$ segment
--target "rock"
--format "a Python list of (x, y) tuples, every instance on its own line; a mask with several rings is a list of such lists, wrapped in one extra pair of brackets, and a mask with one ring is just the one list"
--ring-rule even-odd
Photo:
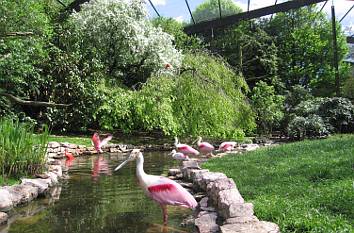
[(48, 142), (48, 148), (56, 148), (60, 147), (60, 144), (57, 142)]
[(179, 182), (179, 183), (182, 187), (192, 189), (193, 188), (193, 184), (191, 183)]
[(242, 144), (241, 146), (241, 150), (246, 151), (252, 151), (258, 149), (260, 146), (257, 144)]
[(56, 153), (60, 152), (60, 148), (59, 147), (57, 148), (49, 148), (51, 147), (47, 148), (47, 153)]
[(211, 212), (203, 211), (198, 215), (198, 217), (199, 218), (195, 219), (195, 225), (198, 229), (200, 233), (208, 233), (219, 232), (219, 227), (216, 223), (217, 215), (215, 212)]
[(191, 226), (192, 228), (192, 226), (194, 227), (195, 220), (193, 216), (191, 215), (186, 218), (184, 219), (183, 220), (181, 224), (182, 227), (186, 227)]
[(112, 153), (117, 153), (121, 151), (117, 148), (113, 147), (112, 147), (110, 149), (109, 147), (109, 152)]
[(198, 192), (200, 193), (197, 193), (193, 195), (197, 202), (199, 201), (206, 196), (205, 193), (204, 193)]
[(14, 206), (21, 204), (27, 203), (31, 201), (37, 197), (38, 195), (38, 187), (35, 187), (31, 185), (19, 184), (21, 185), (15, 185), (3, 187), (9, 191), (10, 195), (12, 201)]
[(191, 169), (190, 172), (190, 178), (193, 182), (199, 179), (201, 179), (203, 173), (209, 172), (209, 170), (207, 169), (201, 169), (203, 170), (195, 169)]
[(38, 179), (22, 179), (21, 185), (22, 184), (27, 185), (31, 185), (38, 188), (38, 194), (43, 194), (47, 191), (49, 186), (45, 179), (36, 178)]
[(50, 161), (49, 160), (48, 165), (61, 165), (61, 162), (59, 160), (55, 160), (54, 161)]
[(182, 168), (181, 170), (188, 168), (191, 169), (201, 169), (197, 161), (191, 160), (187, 160), (189, 161), (182, 161)]
[(233, 202), (227, 209), (227, 207), (220, 209), (222, 208), (218, 208), (219, 215), (226, 219), (228, 218), (241, 217), (253, 216), (254, 212), (253, 211), (253, 204), (251, 203), (240, 203), (234, 204)]
[[(220, 191), (217, 195), (217, 200), (216, 198), (217, 204), (217, 208), (220, 210), (224, 209), (228, 209), (232, 204), (237, 204), (244, 203), (244, 200), (238, 190), (239, 189), (233, 188), (235, 189), (229, 189)], [(213, 201), (216, 199), (212, 199)]]
[(57, 153), (47, 153), (48, 158), (59, 159), (60, 159), (64, 158), (64, 154), (59, 152)]
[(259, 221), (257, 217), (255, 216), (244, 216), (246, 217), (241, 217), (229, 218), (224, 221), (224, 225), (227, 224), (244, 223), (254, 222), (258, 222)]
[(8, 211), (13, 207), (13, 203), (11, 199), (11, 195), (9, 191), (5, 189), (1, 188), (0, 191), (0, 211)]
[(49, 175), (47, 174), (35, 174), (35, 177), (38, 178), (45, 179), (49, 178)]
[(177, 174), (181, 174), (181, 170), (179, 169), (169, 169), (168, 171), (168, 175), (171, 176), (176, 176)]
[(215, 181), (219, 179), (223, 179), (227, 178), (225, 174), (216, 172), (206, 172), (201, 174), (201, 178), (197, 180), (197, 183), (201, 189), (206, 191), (207, 185), (210, 183)]
[(219, 197), (219, 192), (223, 191), (224, 190), (236, 189), (236, 185), (232, 178), (226, 178), (224, 179), (219, 179), (215, 181), (208, 184), (207, 187), (207, 191), (208, 195), (211, 199), (212, 203), (215, 205), (217, 205)]
[(221, 231), (221, 233), (280, 233), (279, 227), (275, 224), (274, 223), (266, 222), (260, 221), (262, 222), (237, 223), (235, 224), (230, 224), (224, 225), (220, 227)]
[(59, 165), (50, 165), (48, 169), (49, 172), (53, 172), (53, 173), (57, 174), (58, 177), (61, 177), (62, 175), (62, 167)]
[(0, 225), (2, 225), (6, 223), (7, 223), (8, 217), (8, 215), (6, 213), (2, 212), (0, 212)]

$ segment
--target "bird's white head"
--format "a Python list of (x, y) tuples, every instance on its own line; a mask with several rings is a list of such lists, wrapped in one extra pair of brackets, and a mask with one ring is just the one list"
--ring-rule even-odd
[(137, 159), (138, 157), (142, 156), (142, 154), (140, 150), (141, 149), (133, 149), (130, 154), (128, 158), (114, 169), (114, 171), (116, 171), (120, 169), (126, 164), (131, 161), (133, 161)]
[(174, 148), (169, 155), (172, 155), (176, 153), (176, 150)]

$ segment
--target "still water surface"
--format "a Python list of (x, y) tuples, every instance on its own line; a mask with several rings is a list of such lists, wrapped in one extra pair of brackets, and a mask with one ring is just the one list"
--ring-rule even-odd
[[(13, 209), (8, 226), (0, 226), (0, 233), (91, 233), (151, 233), (162, 232), (166, 233), (191, 232), (191, 230), (180, 226), (181, 221), (191, 214), (191, 210), (177, 207), (169, 207), (169, 223), (168, 228), (162, 228), (162, 214), (158, 205), (146, 197), (138, 185), (135, 175), (135, 162), (131, 162), (118, 172), (112, 170), (128, 155), (106, 154), (102, 156), (97, 156), (76, 158), (72, 164), (66, 164), (69, 168), (69, 179), (62, 182), (60, 187), (52, 189), (51, 197), (37, 199), (25, 206)], [(158, 152), (144, 153), (145, 161), (144, 165), (146, 173), (157, 175), (166, 174), (168, 169), (177, 164), (166, 153)]]

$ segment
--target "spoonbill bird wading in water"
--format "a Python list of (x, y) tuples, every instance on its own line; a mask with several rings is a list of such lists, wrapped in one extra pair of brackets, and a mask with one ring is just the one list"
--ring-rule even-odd
[(173, 149), (170, 154), (170, 156), (171, 154), (173, 158), (177, 160), (189, 160), (189, 157), (186, 155), (180, 152), (178, 152), (174, 149)]
[(102, 149), (101, 148), (105, 145), (112, 139), (112, 135), (110, 135), (105, 138), (101, 141), (98, 133), (96, 132), (95, 132), (92, 137), (92, 143), (94, 147), (98, 154), (99, 153), (103, 153)]
[(232, 141), (228, 141), (230, 142), (224, 142), (220, 144), (219, 149), (219, 150), (224, 152), (229, 151), (230, 151), (234, 150), (236, 145), (237, 145), (237, 143)]
[(175, 145), (177, 151), (182, 153), (186, 155), (199, 155), (199, 151), (198, 151), (192, 147), (186, 144), (180, 144), (177, 137), (175, 137), (175, 141), (174, 145)]
[(136, 160), (136, 175), (138, 179), (139, 184), (144, 191), (146, 195), (155, 201), (161, 206), (163, 214), (163, 219), (164, 225), (167, 225), (168, 216), (167, 211), (167, 205), (171, 205), (184, 207), (189, 208), (195, 208), (197, 205), (197, 203), (193, 196), (179, 184), (174, 181), (162, 176), (149, 175), (145, 173), (143, 168), (144, 158), (142, 154), (139, 149), (134, 149), (127, 159), (114, 169), (116, 171), (123, 167), (127, 163), (130, 161)]
[(199, 150), (202, 154), (206, 154), (208, 156), (213, 157), (213, 154), (212, 153), (215, 148), (214, 147), (214, 146), (207, 142), (202, 142), (202, 137), (198, 137), (197, 140), (197, 144), (199, 148)]

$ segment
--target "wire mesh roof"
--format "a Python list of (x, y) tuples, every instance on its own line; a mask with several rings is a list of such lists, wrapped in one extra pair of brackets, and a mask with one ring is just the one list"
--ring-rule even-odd
[[(191, 22), (191, 18), (187, 6), (187, 2), (192, 12), (195, 8), (206, 0), (146, 0), (147, 6), (148, 11), (151, 18), (157, 17), (156, 10), (159, 15), (166, 17), (170, 17), (182, 22), (189, 23)], [(354, 0), (333, 0), (336, 12), (336, 17), (338, 21), (342, 19), (341, 23), (346, 34), (349, 35), (354, 35), (354, 10), (348, 11), (354, 7)], [(286, 2), (286, 0), (234, 0), (235, 4), (239, 6), (244, 11), (248, 11), (248, 1), (249, 3), (249, 10), (253, 10), (258, 9), (280, 3)], [(329, 18), (331, 9), (332, 1), (323, 1), (323, 2), (316, 4), (320, 10), (323, 6), (323, 12), (327, 13)], [(155, 7), (156, 11), (153, 9), (152, 5)], [(150, 1), (152, 4), (151, 6)]]

